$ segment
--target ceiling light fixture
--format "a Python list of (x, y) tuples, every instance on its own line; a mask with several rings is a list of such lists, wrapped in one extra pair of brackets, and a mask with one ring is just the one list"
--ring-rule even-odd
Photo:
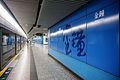
[(20, 26), (16, 21), (9, 13), (3, 6), (4, 5), (0, 4), (0, 16), (10, 23), (11, 24), (12, 24), (17, 31), (18, 33), (27, 38), (27, 36), (24, 32)]

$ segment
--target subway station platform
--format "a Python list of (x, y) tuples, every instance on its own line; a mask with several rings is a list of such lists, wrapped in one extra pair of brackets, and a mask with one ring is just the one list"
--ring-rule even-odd
[(119, 41), (119, 4), (119, 0), (0, 0), (0, 80), (120, 80), (120, 62)]
[(80, 78), (76, 76), (71, 72), (64, 67), (64, 66), (59, 63), (54, 59), (48, 55), (48, 49), (47, 47), (49, 46), (45, 45), (39, 44), (34, 43), (30, 45), (25, 45), (23, 49), (22, 49), (17, 57), (12, 63), (10, 66), (11, 67), (13, 67), (13, 69), (10, 73), (7, 79), (8, 80), (80, 80)]

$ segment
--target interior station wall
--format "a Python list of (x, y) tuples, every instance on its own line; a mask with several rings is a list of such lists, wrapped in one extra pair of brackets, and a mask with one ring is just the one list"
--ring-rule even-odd
[[(81, 78), (92, 80), (96, 78), (98, 78), (96, 80), (102, 79), (111, 80), (114, 78), (117, 80), (120, 75), (119, 54), (119, 3), (118, 5), (119, 1), (117, 0), (93, 0), (86, 5), (81, 8), (66, 18), (50, 28), (49, 27), (48, 36), (48, 44), (49, 54), (55, 58), (59, 61), (64, 65), (77, 74), (78, 75), (83, 77)], [(90, 75), (94, 75), (97, 77), (90, 77)], [(92, 69), (93, 71), (89, 70)], [(101, 78), (98, 77), (102, 76), (101, 77)], [(88, 71), (87, 73), (85, 72)]]

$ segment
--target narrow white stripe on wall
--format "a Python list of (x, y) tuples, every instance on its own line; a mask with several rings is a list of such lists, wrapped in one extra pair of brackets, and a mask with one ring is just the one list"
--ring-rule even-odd
[[(88, 28), (95, 27), (102, 24), (110, 23), (114, 21), (119, 20), (119, 14), (117, 14), (112, 16), (104, 18), (103, 18), (93, 21), (87, 23), (87, 27), (88, 25), (87, 29)], [(51, 33), (50, 36), (57, 36), (57, 35), (62, 33), (65, 34), (72, 32), (70, 31), (75, 31), (81, 29), (85, 29), (86, 27), (86, 23), (82, 24), (81, 24), (77, 26), (75, 26), (71, 28), (65, 30), (61, 30)], [(108, 25), (108, 27), (109, 27), (109, 26)]]

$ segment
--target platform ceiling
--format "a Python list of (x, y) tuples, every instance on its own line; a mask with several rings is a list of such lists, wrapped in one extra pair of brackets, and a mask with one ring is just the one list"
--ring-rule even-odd
[[(35, 27), (33, 28), (32, 28), (35, 23), (37, 16), (39, 1), (39, 0), (4, 0), (4, 1), (14, 15), (29, 37), (36, 33), (47, 33), (47, 29), (65, 17), (85, 4), (90, 0), (40, 0), (43, 3), (40, 3), (41, 8), (40, 9), (38, 19), (37, 21), (37, 25), (41, 25), (40, 28)], [(31, 27), (32, 29), (30, 32)]]

